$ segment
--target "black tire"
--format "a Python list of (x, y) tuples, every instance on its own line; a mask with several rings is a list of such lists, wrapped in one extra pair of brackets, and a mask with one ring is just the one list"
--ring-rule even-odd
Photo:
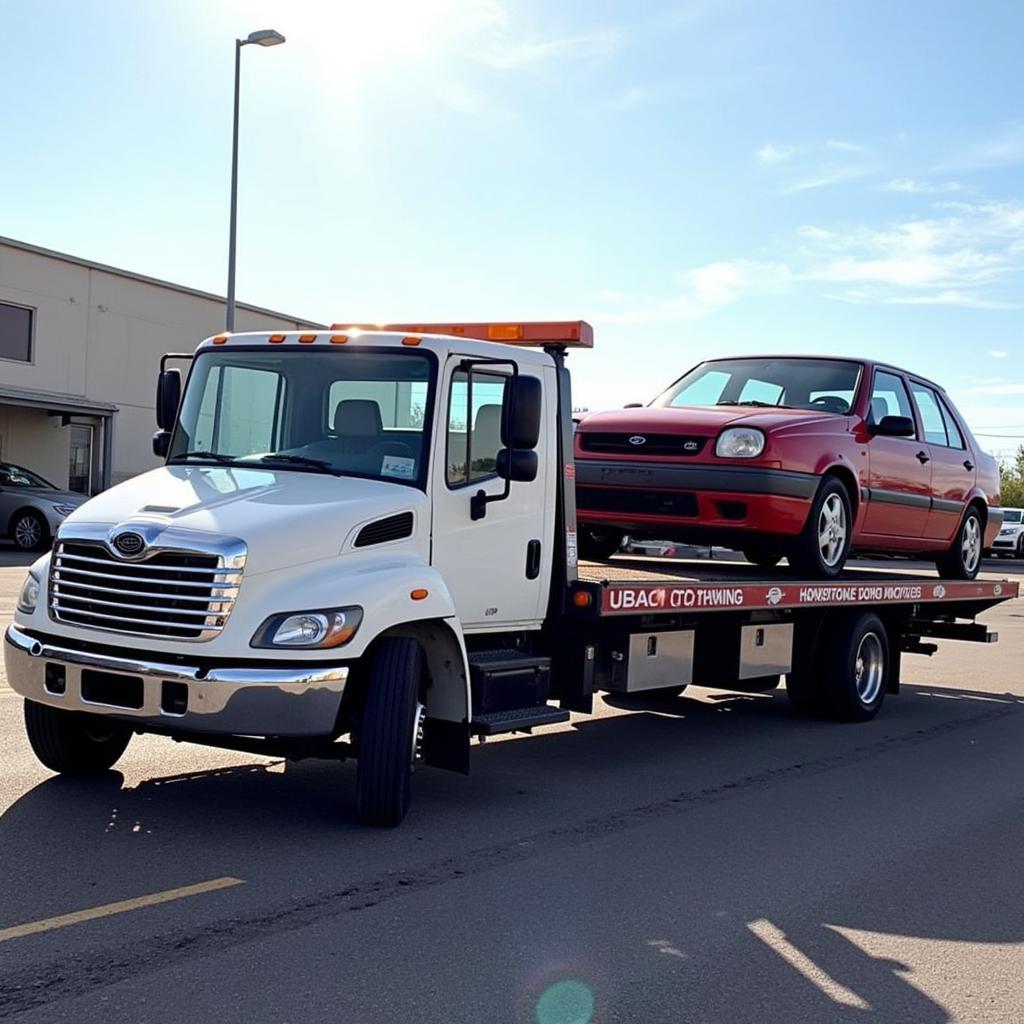
[(27, 508), (15, 514), (10, 523), (10, 535), (16, 547), (24, 551), (32, 551), (41, 549), (45, 546), (49, 538), (49, 531), (47, 523), (40, 513)]
[(984, 521), (982, 513), (977, 505), (970, 505), (965, 513), (951, 547), (935, 561), (937, 569), (941, 577), (959, 580), (972, 580), (976, 578), (981, 566), (984, 537)]
[(407, 813), (410, 801), (412, 765), (421, 706), (422, 650), (416, 641), (405, 638), (385, 638), (378, 643), (372, 655), (367, 690), (358, 737), (357, 787), (357, 815), (360, 822), (367, 825), (393, 827), (401, 823)]
[(103, 716), (65, 710), (26, 700), (24, 706), (24, 720), (27, 737), (34, 754), (44, 766), (57, 773), (73, 776), (85, 776), (101, 774), (111, 769), (124, 752), (132, 736), (130, 725)]
[(782, 554), (773, 552), (752, 550), (748, 551), (743, 551), (744, 558), (752, 564), (760, 568), (770, 569), (778, 565), (782, 558)]
[(1015, 557), (1018, 559), (1024, 558), (1024, 533), (1019, 536), (1014, 554), (1010, 557)]
[[(836, 476), (826, 476), (817, 490), (806, 524), (788, 554), (790, 565), (797, 574), (812, 579), (833, 579), (843, 571), (849, 552), (853, 525), (850, 497), (843, 483)], [(819, 532), (828, 528), (826, 517), (837, 516), (835, 526), (837, 531), (842, 530), (842, 537), (834, 555), (830, 558), (823, 549), (819, 539)]]
[(604, 560), (617, 553), (620, 548), (625, 535), (623, 531), (602, 526), (580, 525), (578, 532), (579, 557), (585, 560)]
[(838, 614), (821, 634), (820, 665), (820, 682), (822, 689), (822, 709), (828, 717), (842, 721), (861, 722), (873, 719), (882, 706), (889, 682), (892, 658), (886, 629), (880, 618), (872, 612)]

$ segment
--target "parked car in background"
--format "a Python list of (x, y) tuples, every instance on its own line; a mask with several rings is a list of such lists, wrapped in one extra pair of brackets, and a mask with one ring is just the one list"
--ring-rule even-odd
[(87, 495), (59, 489), (37, 474), (21, 466), (0, 462), (0, 533), (13, 540), (18, 548), (28, 551), (46, 546), (65, 517), (87, 500)]
[(1018, 558), (1024, 558), (1024, 509), (1014, 508), (1004, 508), (1004, 514), (1002, 526), (991, 546), (990, 553), (994, 555), (1005, 555)]
[(649, 406), (586, 415), (576, 427), (575, 444), (580, 550), (583, 557), (605, 557), (617, 549), (623, 535), (736, 547), (758, 566), (774, 566), (785, 556), (797, 573), (810, 578), (830, 578), (840, 574), (851, 551), (910, 554), (933, 558), (944, 577), (974, 579), (984, 550), (992, 546), (1002, 524), (997, 463), (980, 448), (943, 389), (915, 373), (865, 360), (824, 357), (768, 356), (706, 361), (683, 376)]

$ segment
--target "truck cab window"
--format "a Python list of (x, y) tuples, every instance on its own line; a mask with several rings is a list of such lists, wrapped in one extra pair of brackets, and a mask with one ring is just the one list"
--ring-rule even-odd
[(501, 417), (507, 379), (504, 375), (484, 372), (459, 370), (453, 375), (450, 394), (447, 436), (447, 483), (455, 488), (496, 475), (497, 454), (501, 447)]
[(235, 365), (215, 366), (206, 379), (195, 430), (193, 448), (211, 451), (226, 451), (239, 456), (272, 450), (279, 430), (280, 408), (283, 402), (283, 379), (278, 372)]

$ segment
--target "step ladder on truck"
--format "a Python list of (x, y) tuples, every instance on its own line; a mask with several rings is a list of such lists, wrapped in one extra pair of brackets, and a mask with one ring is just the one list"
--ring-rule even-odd
[[(672, 694), (692, 683), (763, 693), (785, 682), (788, 699), (800, 712), (849, 721), (869, 720), (899, 687), (903, 653), (935, 653), (935, 640), (994, 641), (977, 614), (1017, 595), (1017, 584), (849, 570), (838, 582), (803, 582), (750, 566), (629, 561), (581, 565), (577, 558), (569, 351), (593, 347), (590, 325), (579, 322), (407, 324), (300, 332), (223, 334), (207, 339), (192, 354), (164, 356), (158, 382), (156, 451), (164, 465), (95, 497), (65, 521), (51, 551), (32, 566), (3, 646), (10, 685), (24, 697), (27, 735), (41, 761), (55, 771), (81, 775), (110, 769), (136, 732), (273, 756), (355, 758), (358, 818), (371, 825), (398, 825), (408, 808), (417, 763), (468, 773), (472, 740), (567, 721), (571, 712), (590, 713), (596, 692)], [(176, 359), (190, 363), (185, 389)]]

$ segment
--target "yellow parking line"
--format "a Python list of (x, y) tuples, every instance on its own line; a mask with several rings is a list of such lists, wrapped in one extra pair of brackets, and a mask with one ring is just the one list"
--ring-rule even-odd
[(0, 930), (0, 942), (11, 940), (105, 917), (161, 904), (193, 896), (216, 891), (245, 883), (240, 879), (226, 876), (208, 881), (107, 904)]

